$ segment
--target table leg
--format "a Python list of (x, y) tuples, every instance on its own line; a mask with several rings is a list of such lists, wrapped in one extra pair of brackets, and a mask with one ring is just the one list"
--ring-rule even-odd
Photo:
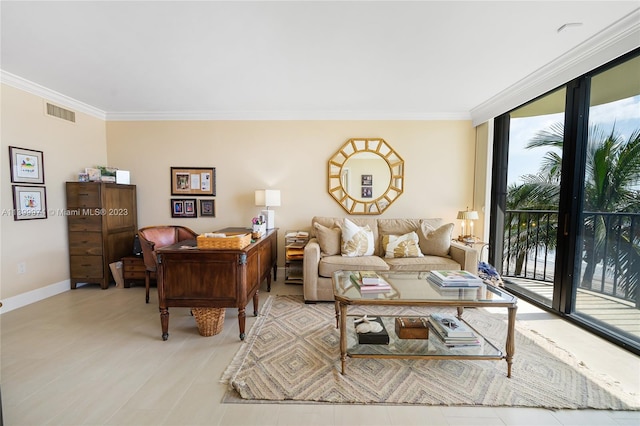
[(239, 336), (241, 340), (244, 340), (245, 336), (245, 329), (246, 311), (245, 307), (242, 307), (238, 309), (238, 320), (239, 324), (240, 336)]
[(508, 308), (508, 326), (506, 344), (506, 354), (507, 370), (507, 377), (511, 379), (511, 371), (513, 360), (513, 356), (515, 352), (515, 323), (517, 308), (517, 306), (513, 306)]
[(462, 316), (464, 311), (464, 307), (457, 307), (457, 317), (458, 319), (462, 319)]
[(335, 304), (335, 310), (336, 324), (336, 328), (339, 328), (339, 320), (340, 316), (339, 309), (339, 302), (336, 301)]
[(345, 375), (345, 367), (347, 355), (347, 332), (346, 328), (347, 316), (346, 318), (347, 305), (343, 303), (340, 303), (340, 341), (341, 363), (341, 374)]
[(169, 316), (169, 312), (168, 308), (161, 308), (159, 309), (160, 313), (160, 317), (162, 330), (162, 338), (165, 342), (168, 338), (168, 332)]
[(253, 297), (253, 304), (254, 312), (254, 316), (258, 316), (258, 314), (259, 308), (258, 310), (259, 304), (259, 291), (256, 291)]

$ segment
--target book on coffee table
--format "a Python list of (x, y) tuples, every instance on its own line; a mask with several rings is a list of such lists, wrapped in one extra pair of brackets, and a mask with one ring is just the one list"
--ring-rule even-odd
[(467, 271), (461, 270), (432, 270), (427, 278), (432, 282), (440, 286), (455, 286), (459, 287), (468, 286), (472, 286), (476, 287), (482, 285), (483, 281), (477, 276)]

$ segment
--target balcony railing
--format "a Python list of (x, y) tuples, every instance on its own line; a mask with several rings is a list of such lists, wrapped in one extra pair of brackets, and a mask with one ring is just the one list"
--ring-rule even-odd
[[(638, 290), (640, 278), (640, 214), (632, 213), (616, 213), (584, 212), (582, 216), (581, 243), (580, 288), (633, 303), (636, 307), (640, 307), (640, 294)], [(503, 277), (521, 278), (553, 283), (555, 266), (555, 245), (559, 220), (557, 212), (545, 210), (508, 210), (505, 214), (504, 248), (502, 270)]]

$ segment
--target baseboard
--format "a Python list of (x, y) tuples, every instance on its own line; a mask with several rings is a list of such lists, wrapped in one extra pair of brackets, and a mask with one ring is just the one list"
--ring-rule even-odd
[(2, 300), (3, 307), (0, 310), (0, 315), (11, 311), (45, 299), (70, 290), (70, 280), (68, 279), (57, 283), (11, 297)]

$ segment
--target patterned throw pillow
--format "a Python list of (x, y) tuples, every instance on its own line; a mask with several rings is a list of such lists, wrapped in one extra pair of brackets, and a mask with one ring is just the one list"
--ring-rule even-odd
[(326, 255), (338, 255), (341, 251), (341, 232), (340, 228), (329, 228), (318, 223), (314, 223), (314, 228), (321, 252)]
[(342, 235), (341, 252), (342, 256), (348, 257), (369, 256), (374, 254), (374, 239), (372, 230), (368, 226), (360, 227), (346, 218), (342, 227)]
[(416, 232), (411, 232), (400, 236), (394, 235), (383, 235), (383, 246), (385, 250), (385, 258), (397, 258), (420, 257), (424, 256), (419, 246), (419, 238)]
[(423, 254), (425, 255), (448, 256), (450, 248), (452, 235), (454, 224), (451, 223), (443, 225), (436, 229), (425, 223), (422, 223), (419, 238), (419, 244)]

